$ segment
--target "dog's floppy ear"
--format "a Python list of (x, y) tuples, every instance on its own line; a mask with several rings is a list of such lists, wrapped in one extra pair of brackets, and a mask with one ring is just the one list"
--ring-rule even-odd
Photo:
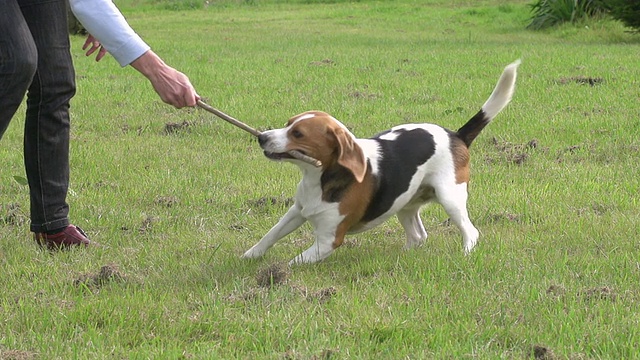
[(367, 168), (366, 160), (363, 152), (360, 146), (356, 144), (351, 134), (342, 128), (334, 129), (334, 134), (338, 143), (339, 148), (338, 151), (338, 163), (352, 172), (355, 178), (359, 183), (363, 181)]

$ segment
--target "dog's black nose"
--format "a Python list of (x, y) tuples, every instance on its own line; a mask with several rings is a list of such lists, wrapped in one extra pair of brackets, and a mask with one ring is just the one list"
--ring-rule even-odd
[(268, 138), (264, 133), (263, 133), (258, 136), (258, 141), (260, 145), (261, 146), (262, 146), (267, 142)]

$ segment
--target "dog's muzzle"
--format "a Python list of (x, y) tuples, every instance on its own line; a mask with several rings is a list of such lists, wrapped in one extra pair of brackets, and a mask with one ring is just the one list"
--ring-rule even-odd
[(269, 136), (264, 134), (266, 133), (261, 133), (258, 137), (258, 141), (260, 146), (264, 149), (265, 144), (268, 143), (269, 138), (267, 137)]

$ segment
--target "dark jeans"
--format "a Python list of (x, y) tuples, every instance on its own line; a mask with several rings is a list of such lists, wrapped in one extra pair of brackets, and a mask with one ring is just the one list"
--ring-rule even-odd
[(30, 190), (31, 231), (40, 232), (56, 229), (69, 225), (68, 215), (69, 209), (66, 199), (69, 182), (69, 139), (70, 135), (69, 102), (75, 93), (75, 75), (70, 52), (70, 45), (67, 24), (66, 0), (0, 0), (0, 140), (27, 92), (26, 119), (24, 133), (24, 154), (25, 168)]

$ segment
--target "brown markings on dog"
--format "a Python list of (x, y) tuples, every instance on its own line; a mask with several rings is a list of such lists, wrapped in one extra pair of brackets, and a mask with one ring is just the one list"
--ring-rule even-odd
[(339, 213), (346, 216), (339, 225), (336, 231), (336, 237), (333, 244), (334, 249), (342, 245), (346, 233), (350, 230), (358, 227), (360, 222), (364, 216), (373, 196), (374, 186), (374, 179), (369, 168), (366, 174), (361, 182), (353, 181), (352, 185), (348, 188), (340, 202), (339, 209)]
[(456, 183), (459, 184), (464, 183), (468, 183), (470, 178), (470, 158), (469, 151), (467, 147), (463, 141), (457, 138), (453, 138), (451, 145), (451, 150), (453, 158), (456, 178)]
[(341, 165), (349, 170), (354, 176), (357, 182), (362, 182), (367, 172), (367, 161), (362, 150), (355, 140), (345, 129), (339, 127), (337, 128), (333, 128), (332, 130), (338, 144), (338, 155), (337, 162)]

